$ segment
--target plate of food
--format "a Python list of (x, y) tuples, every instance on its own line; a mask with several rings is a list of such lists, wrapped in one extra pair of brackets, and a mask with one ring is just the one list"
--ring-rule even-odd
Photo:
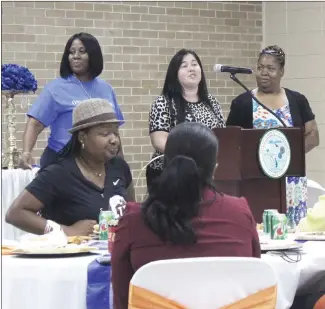
[(71, 236), (67, 237), (68, 239), (68, 244), (76, 244), (78, 245), (89, 242), (91, 240), (93, 240), (93, 237), (89, 236)]
[(303, 244), (297, 242), (290, 239), (284, 240), (271, 240), (267, 239), (269, 240), (264, 240), (260, 242), (261, 250), (262, 251), (271, 251), (286, 250), (290, 250), (299, 249), (303, 247)]
[(87, 241), (91, 240), (91, 237), (87, 236), (81, 236), (67, 237), (62, 230), (55, 230), (50, 233), (42, 235), (28, 234), (22, 236), (18, 244), (15, 249), (10, 252), (14, 255), (26, 256), (49, 257), (65, 256), (90, 254), (94, 250), (97, 248), (87, 245)]
[(14, 246), (6, 245), (2, 245), (1, 248), (1, 255), (11, 255), (13, 250), (15, 250), (16, 247)]
[(95, 224), (97, 225), (94, 225), (93, 230), (93, 234), (98, 235), (99, 235), (99, 224)]
[(17, 248), (12, 251), (11, 254), (16, 255), (23, 256), (46, 257), (72, 256), (79, 255), (91, 254), (92, 252), (96, 250), (96, 248), (85, 245), (70, 244), (66, 244), (68, 245), (58, 247), (50, 246), (46, 246), (26, 248), (27, 247), (21, 248)]
[(325, 241), (325, 232), (298, 232), (295, 237), (295, 240), (306, 241)]

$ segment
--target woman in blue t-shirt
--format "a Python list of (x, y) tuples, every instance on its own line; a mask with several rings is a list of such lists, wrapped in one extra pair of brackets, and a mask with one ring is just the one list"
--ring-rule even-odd
[(57, 154), (67, 143), (71, 137), (68, 131), (72, 124), (72, 112), (75, 106), (84, 100), (94, 98), (102, 98), (112, 103), (118, 120), (122, 122), (124, 119), (117, 102), (115, 93), (111, 85), (98, 77), (101, 73), (103, 69), (103, 57), (100, 45), (95, 37), (87, 33), (79, 33), (72, 36), (66, 44), (62, 58), (60, 68), (60, 77), (48, 83), (35, 102), (27, 113), (28, 119), (23, 138), (23, 151), (20, 163), (20, 167), (24, 169), (31, 169), (32, 156), (31, 153), (39, 135), (46, 127), (50, 126), (51, 131), (48, 140), (48, 144), (43, 153), (40, 160), (41, 167), (52, 163), (55, 159)]

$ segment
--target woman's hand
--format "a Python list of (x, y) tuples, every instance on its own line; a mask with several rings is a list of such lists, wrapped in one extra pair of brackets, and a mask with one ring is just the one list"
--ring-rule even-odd
[(32, 169), (32, 159), (31, 152), (35, 145), (37, 138), (41, 132), (42, 132), (45, 127), (41, 122), (37, 120), (32, 117), (29, 117), (27, 121), (25, 130), (23, 136), (23, 152), (21, 156), (19, 166), (23, 169)]
[(32, 169), (32, 156), (30, 152), (23, 152), (21, 155), (19, 165), (20, 168), (25, 170), (30, 169)]
[(319, 134), (317, 124), (315, 120), (312, 120), (305, 123), (305, 153), (307, 153), (319, 145)]
[(62, 226), (62, 228), (64, 232), (67, 236), (87, 236), (93, 233), (94, 227), (97, 223), (97, 221), (93, 220), (81, 220), (70, 226)]

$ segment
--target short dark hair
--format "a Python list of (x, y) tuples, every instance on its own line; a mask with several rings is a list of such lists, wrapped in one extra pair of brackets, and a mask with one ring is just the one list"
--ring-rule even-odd
[(60, 66), (60, 75), (63, 79), (67, 77), (73, 73), (69, 61), (69, 56), (70, 48), (72, 43), (75, 39), (79, 39), (83, 44), (88, 55), (89, 59), (89, 73), (91, 78), (94, 78), (100, 75), (103, 69), (103, 57), (100, 45), (97, 39), (93, 35), (86, 33), (81, 32), (73, 35), (67, 42), (65, 47)]
[(214, 133), (207, 127), (203, 124), (192, 122), (185, 122), (178, 125), (172, 129), (168, 136), (165, 148), (165, 164), (164, 169), (157, 182), (149, 192), (149, 196), (142, 206), (142, 213), (145, 224), (163, 241), (169, 241), (176, 244), (190, 244), (196, 242), (196, 236), (191, 224), (191, 219), (198, 215), (203, 189), (209, 187), (215, 191), (213, 183), (213, 175), (217, 161), (218, 145), (218, 140)]
[(270, 55), (274, 57), (278, 63), (281, 69), (283, 69), (285, 65), (285, 54), (283, 50), (283, 49), (276, 45), (272, 45), (264, 48), (260, 53), (258, 61), (264, 55)]
[[(185, 118), (185, 103), (183, 97), (183, 92), (182, 87), (178, 79), (178, 72), (183, 60), (184, 56), (190, 54), (194, 56), (199, 65), (201, 69), (201, 80), (198, 86), (198, 95), (200, 100), (206, 102), (211, 108), (213, 110), (212, 104), (210, 102), (208, 98), (208, 93), (205, 75), (201, 61), (197, 54), (193, 50), (187, 49), (181, 49), (173, 56), (169, 64), (167, 71), (163, 88), (162, 93), (163, 96), (168, 99), (169, 104), (171, 104), (171, 101), (174, 100), (176, 109), (178, 123), (184, 122)], [(173, 108), (171, 108), (171, 113), (173, 113)]]

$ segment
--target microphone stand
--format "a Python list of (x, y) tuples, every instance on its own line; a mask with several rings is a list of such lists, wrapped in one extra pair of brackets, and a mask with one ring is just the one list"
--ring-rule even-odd
[(284, 127), (286, 128), (287, 126), (283, 120), (275, 113), (270, 109), (258, 100), (246, 86), (235, 76), (235, 73), (231, 73), (230, 76), (230, 78), (238, 84), (248, 92), (253, 99), (261, 106), (269, 112), (278, 119), (283, 126)]

